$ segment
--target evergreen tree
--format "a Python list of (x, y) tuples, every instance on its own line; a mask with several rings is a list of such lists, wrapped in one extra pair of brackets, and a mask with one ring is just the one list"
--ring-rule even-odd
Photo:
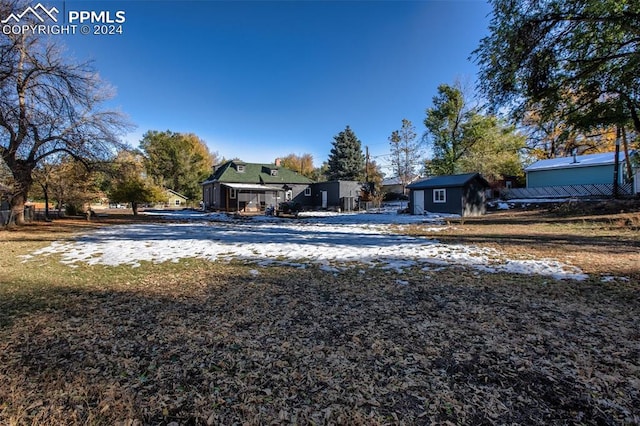
[(327, 180), (362, 180), (365, 166), (365, 158), (362, 152), (361, 143), (349, 126), (348, 126), (334, 138), (333, 146), (328, 161)]

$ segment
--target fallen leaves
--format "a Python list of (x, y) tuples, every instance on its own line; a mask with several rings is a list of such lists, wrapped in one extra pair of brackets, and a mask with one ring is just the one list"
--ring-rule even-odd
[[(460, 229), (437, 236), (496, 246), (524, 257), (574, 257), (572, 263), (596, 273), (628, 274), (627, 280), (558, 281), (521, 275), (493, 274), (453, 267), (408, 268), (405, 274), (379, 268), (323, 271), (321, 266), (304, 269), (238, 263), (224, 264), (193, 260), (155, 265), (143, 264), (140, 268), (81, 266), (71, 271), (53, 259), (28, 267), (0, 257), (0, 424), (21, 425), (96, 424), (137, 425), (302, 424), (640, 424), (640, 291), (637, 268), (626, 261), (637, 255), (637, 236), (625, 231), (621, 238), (593, 236), (587, 239), (589, 255), (580, 257), (567, 234), (546, 244), (546, 234), (528, 236), (524, 229), (503, 240), (492, 238), (492, 228), (470, 220)], [(0, 245), (23, 254), (33, 250), (34, 241), (18, 242), (22, 237)], [(43, 232), (37, 239), (48, 242), (53, 238)], [(590, 261), (605, 248), (597, 262)]]
[(83, 288), (51, 288), (45, 305), (11, 319), (0, 331), (3, 348), (0, 359), (0, 423), (77, 424), (283, 424), (548, 423), (553, 422), (628, 423), (639, 422), (640, 383), (637, 287), (617, 288), (585, 283), (555, 282), (545, 285), (517, 276), (472, 273), (452, 267), (434, 271), (412, 270), (399, 285), (396, 274), (388, 271), (325, 273), (319, 269), (263, 268), (255, 275), (254, 267), (237, 264), (213, 266), (204, 262), (191, 265), (188, 273), (182, 265), (172, 265), (173, 278), (149, 268), (126, 285), (106, 283)]

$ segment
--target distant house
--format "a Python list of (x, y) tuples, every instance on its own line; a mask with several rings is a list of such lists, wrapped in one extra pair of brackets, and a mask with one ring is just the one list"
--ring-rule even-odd
[(171, 209), (177, 209), (186, 207), (188, 199), (187, 197), (177, 192), (167, 188), (165, 190), (167, 201), (165, 204), (165, 207)]
[(311, 197), (306, 201), (310, 204), (305, 204), (315, 209), (323, 209), (348, 211), (355, 210), (357, 202), (361, 194), (362, 184), (356, 181), (327, 181), (325, 182), (318, 182), (311, 185)]
[(271, 164), (249, 163), (238, 160), (232, 160), (215, 167), (212, 175), (202, 183), (204, 209), (234, 212), (257, 212), (264, 211), (267, 206), (275, 206), (284, 201), (293, 201), (305, 205), (310, 205), (311, 189), (312, 180), (280, 165), (280, 159)]
[(484, 214), (486, 210), (486, 194), (489, 184), (479, 173), (469, 173), (456, 175), (437, 176), (417, 181), (409, 185), (410, 213), (420, 215), (426, 212), (458, 214), (462, 216), (475, 216)]
[(521, 188), (525, 187), (523, 177), (519, 176), (509, 175), (503, 175), (501, 178), (489, 181), (490, 187), (491, 187), (490, 191), (489, 198), (499, 198), (503, 192), (516, 188)]
[[(382, 181), (381, 186), (382, 191), (386, 194), (386, 198), (391, 199), (396, 199), (401, 198), (401, 196), (407, 195), (408, 190), (403, 185), (400, 177), (396, 176), (396, 177), (387, 178)], [(420, 179), (420, 177), (416, 175), (408, 180), (407, 185), (412, 183)]]
[[(578, 185), (613, 184), (615, 156), (614, 152), (591, 154), (540, 160), (530, 165), (525, 168), (527, 188), (550, 187), (555, 186)], [(624, 153), (620, 151), (618, 159), (620, 165), (617, 178), (618, 183), (621, 184), (628, 180), (626, 162)]]

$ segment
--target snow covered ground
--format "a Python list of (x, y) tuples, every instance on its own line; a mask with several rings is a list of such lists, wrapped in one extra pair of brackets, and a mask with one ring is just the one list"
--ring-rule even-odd
[(332, 271), (353, 267), (381, 267), (402, 273), (406, 268), (417, 266), (425, 269), (447, 265), (470, 267), (483, 272), (503, 272), (544, 275), (558, 279), (586, 279), (586, 275), (577, 268), (550, 259), (512, 259), (497, 250), (464, 245), (443, 244), (433, 239), (411, 237), (394, 233), (391, 227), (418, 223), (433, 230), (445, 229), (443, 215), (412, 216), (396, 214), (393, 208), (369, 213), (323, 213), (303, 214), (296, 220), (262, 216), (236, 219), (224, 214), (208, 214), (197, 212), (146, 212), (151, 214), (174, 217), (175, 222), (135, 224), (105, 227), (67, 242), (56, 242), (27, 256), (25, 260), (59, 253), (62, 262), (72, 266), (80, 262), (95, 265), (123, 265), (139, 266), (142, 261), (156, 262), (177, 261), (184, 258), (201, 258), (215, 261), (244, 260), (261, 266), (284, 264), (303, 268), (315, 263), (325, 270)]

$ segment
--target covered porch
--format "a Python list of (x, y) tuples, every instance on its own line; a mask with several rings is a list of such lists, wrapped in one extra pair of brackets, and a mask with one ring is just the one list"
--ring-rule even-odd
[(271, 186), (255, 184), (235, 183), (224, 183), (222, 185), (226, 203), (226, 211), (253, 213), (265, 212), (266, 207), (272, 206), (277, 208), (279, 202), (284, 201), (284, 197), (285, 189)]

